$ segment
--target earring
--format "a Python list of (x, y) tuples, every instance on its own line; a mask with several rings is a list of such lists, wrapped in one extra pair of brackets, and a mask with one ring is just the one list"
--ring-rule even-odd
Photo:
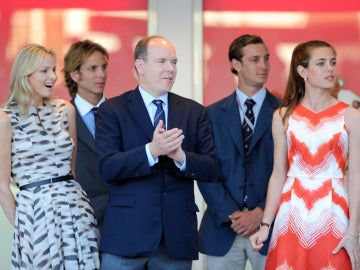
[(304, 81), (308, 80), (306, 79), (308, 78), (304, 78)]

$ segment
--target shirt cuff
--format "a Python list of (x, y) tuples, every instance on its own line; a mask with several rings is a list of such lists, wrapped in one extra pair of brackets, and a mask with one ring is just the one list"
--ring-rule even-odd
[(149, 143), (148, 142), (145, 146), (146, 154), (148, 159), (148, 163), (150, 167), (154, 166), (159, 161), (158, 158), (154, 159), (150, 151), (149, 147)]
[(180, 171), (185, 171), (186, 167), (186, 154), (184, 160), (183, 164), (181, 164), (178, 162), (174, 160), (175, 165), (179, 168)]

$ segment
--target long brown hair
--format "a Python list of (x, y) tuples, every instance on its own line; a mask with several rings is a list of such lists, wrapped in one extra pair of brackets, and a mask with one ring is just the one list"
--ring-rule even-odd
[(336, 52), (333, 46), (328, 43), (324, 41), (318, 40), (311, 40), (306, 42), (298, 44), (294, 49), (292, 55), (289, 74), (285, 91), (280, 107), (284, 107), (286, 108), (282, 119), (284, 124), (286, 119), (293, 111), (295, 106), (301, 101), (305, 94), (305, 82), (303, 78), (298, 74), (297, 67), (300, 65), (304, 67), (304, 68), (308, 68), (309, 62), (311, 58), (311, 53), (314, 49), (323, 47), (327, 47), (332, 49), (335, 55)]

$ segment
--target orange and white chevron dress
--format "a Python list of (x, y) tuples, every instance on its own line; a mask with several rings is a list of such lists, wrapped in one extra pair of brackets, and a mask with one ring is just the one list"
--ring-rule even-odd
[(343, 237), (348, 226), (349, 214), (344, 181), (344, 174), (348, 149), (348, 136), (345, 125), (344, 116), (347, 104), (341, 102), (316, 114), (298, 103), (289, 119), (286, 134), (288, 146), (288, 155), (289, 169), (287, 175), (287, 179), (283, 188), (279, 206), (273, 230), (266, 267), (267, 270), (351, 270), (350, 259), (344, 249), (334, 256), (332, 252)]

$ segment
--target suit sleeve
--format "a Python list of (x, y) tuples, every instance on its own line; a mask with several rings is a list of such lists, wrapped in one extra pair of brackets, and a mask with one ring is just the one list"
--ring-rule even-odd
[[(207, 208), (213, 215), (215, 217), (216, 221), (219, 226), (227, 220), (229, 215), (235, 211), (239, 209), (238, 205), (232, 198), (226, 189), (222, 181), (216, 181), (218, 182), (210, 183), (198, 182), (198, 186), (201, 193), (208, 207)], [(213, 134), (212, 129), (211, 122), (208, 122), (209, 130), (211, 134)]]
[[(220, 175), (221, 169), (220, 162), (216, 155), (214, 141), (209, 129), (207, 114), (205, 108), (203, 108), (200, 113), (198, 119), (196, 123), (196, 132), (189, 132), (191, 136), (187, 139), (192, 141), (184, 145), (184, 150), (186, 155), (187, 163), (186, 168), (184, 172), (185, 177), (191, 178), (201, 182), (211, 182), (218, 181)], [(189, 136), (186, 133), (185, 136)], [(190, 147), (186, 146), (193, 145)], [(191, 137), (195, 134), (193, 138)]]
[(207, 208), (212, 214), (215, 218), (216, 222), (219, 226), (227, 221), (229, 215), (235, 211), (240, 209), (239, 208), (235, 201), (231, 197), (226, 190), (221, 182), (210, 183), (198, 182), (198, 186), (201, 193), (207, 205)]
[(125, 122), (120, 125), (120, 121), (127, 121), (125, 120), (120, 120), (116, 114), (116, 110), (112, 108), (121, 105), (114, 102), (104, 102), (100, 107), (96, 119), (96, 147), (98, 166), (101, 177), (107, 182), (116, 182), (128, 180), (132, 178), (138, 178), (147, 175), (151, 173), (151, 168), (148, 164), (148, 160), (146, 155), (145, 146), (147, 142), (141, 143), (134, 143), (134, 148), (130, 145), (125, 145), (124, 140), (130, 141), (129, 138), (123, 138), (124, 132), (121, 127), (128, 126)]

